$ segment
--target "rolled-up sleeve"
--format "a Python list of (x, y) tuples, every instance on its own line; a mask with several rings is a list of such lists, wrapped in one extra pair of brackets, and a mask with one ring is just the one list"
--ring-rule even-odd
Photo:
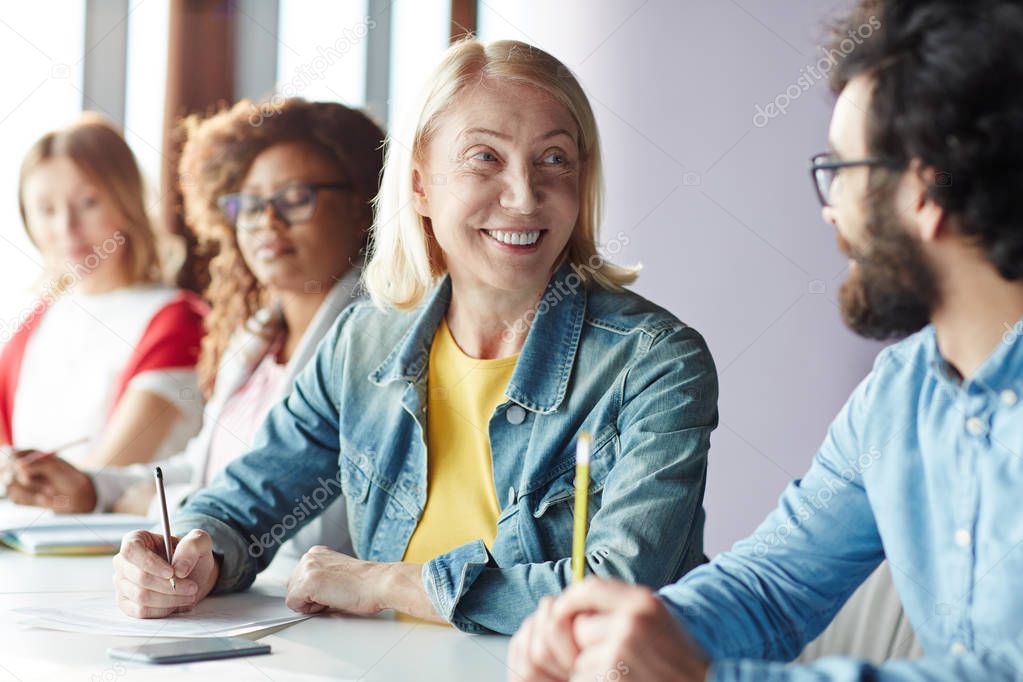
[(215, 553), (221, 557), (220, 575), (214, 590), (220, 592), (244, 589), (252, 583), (257, 573), (267, 566), (281, 545), (330, 504), (342, 491), (338, 460), (338, 409), (335, 386), (338, 369), (335, 365), (336, 350), (343, 326), (351, 309), (347, 309), (321, 343), (313, 359), (299, 375), (291, 395), (272, 408), (256, 436), (254, 449), (234, 461), (205, 489), (192, 496), (175, 516), (172, 525), (175, 535), (180, 535), (196, 528), (206, 531), (212, 537)]

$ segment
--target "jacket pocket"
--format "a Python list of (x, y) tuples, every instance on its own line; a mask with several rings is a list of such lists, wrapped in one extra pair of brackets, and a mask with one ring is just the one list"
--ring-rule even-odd
[(355, 462), (359, 455), (353, 457), (343, 456), (340, 461), (341, 481), (345, 498), (350, 502), (363, 503), (367, 499), (370, 486), (370, 477), (358, 467)]
[(356, 463), (361, 455), (357, 453), (350, 455), (342, 455), (340, 459), (340, 475), (347, 515), (347, 520), (353, 547), (357, 556), (364, 557), (367, 550), (365, 530), (367, 515), (367, 505), (371, 484), (370, 476), (359, 467)]
[[(576, 470), (573, 452), (570, 456), (561, 460), (562, 464), (554, 469), (558, 472), (553, 479), (538, 490), (534, 497), (536, 501), (533, 507), (533, 517), (538, 519), (544, 516), (553, 507), (575, 498), (575, 480)], [(602, 491), (607, 477), (614, 464), (616, 435), (611, 428), (604, 430), (602, 437), (596, 440), (597, 446), (591, 454), (589, 473), (590, 510), (592, 514), (595, 510), (593, 506), (594, 495)]]

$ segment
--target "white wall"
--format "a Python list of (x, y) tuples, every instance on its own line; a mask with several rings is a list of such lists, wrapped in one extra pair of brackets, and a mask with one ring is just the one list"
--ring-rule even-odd
[(835, 300), (846, 262), (837, 253), (833, 229), (823, 223), (806, 167), (811, 153), (824, 150), (832, 97), (822, 80), (795, 96), (785, 114), (754, 125), (755, 108), (774, 100), (818, 62), (825, 15), (847, 2), (743, 0), (667, 0), (593, 1), (483, 0), (480, 5), (482, 39), (519, 38), (552, 52), (578, 74), (595, 107), (604, 144), (609, 198), (604, 242), (622, 230), (630, 241), (619, 261), (644, 263), (645, 270), (635, 288), (704, 333), (719, 367), (721, 424), (712, 441), (707, 507), (706, 550), (711, 556), (750, 533), (775, 503), (786, 482), (804, 473), (830, 422), (869, 367), (878, 347), (855, 337), (842, 326)]
[[(18, 66), (6, 68), (3, 73), (3, 86), (0, 90), (0, 216), (0, 347), (4, 344), (30, 310), (34, 296), (30, 286), (43, 274), (42, 259), (28, 238), (18, 211), (17, 182), (22, 159), (29, 148), (45, 131), (68, 124), (81, 110), (83, 86), (83, 48), (85, 36), (85, 1), (48, 0), (32, 3), (0, 3), (0, 63)], [(54, 23), (53, 17), (59, 15), (63, 20)]]

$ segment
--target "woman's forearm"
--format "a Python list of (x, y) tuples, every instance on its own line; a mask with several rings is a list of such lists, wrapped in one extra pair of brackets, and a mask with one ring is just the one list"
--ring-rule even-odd
[(119, 466), (150, 461), (182, 414), (174, 404), (162, 397), (148, 391), (129, 389), (117, 406), (99, 442), (92, 450), (82, 466), (87, 469), (92, 468), (97, 469), (107, 466)]
[(393, 609), (420, 619), (438, 623), (448, 622), (438, 614), (428, 597), (421, 578), (422, 565), (407, 563), (381, 563), (374, 567), (378, 574), (377, 586), (380, 591), (379, 600), (381, 609)]

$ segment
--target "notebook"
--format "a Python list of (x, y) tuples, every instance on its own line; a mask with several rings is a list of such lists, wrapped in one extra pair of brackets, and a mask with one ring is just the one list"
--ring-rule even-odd
[(118, 551), (123, 536), (134, 530), (150, 528), (154, 523), (146, 517), (126, 514), (101, 514), (57, 515), (45, 516), (30, 524), (0, 530), (0, 542), (20, 551), (36, 555), (92, 555), (113, 554)]

